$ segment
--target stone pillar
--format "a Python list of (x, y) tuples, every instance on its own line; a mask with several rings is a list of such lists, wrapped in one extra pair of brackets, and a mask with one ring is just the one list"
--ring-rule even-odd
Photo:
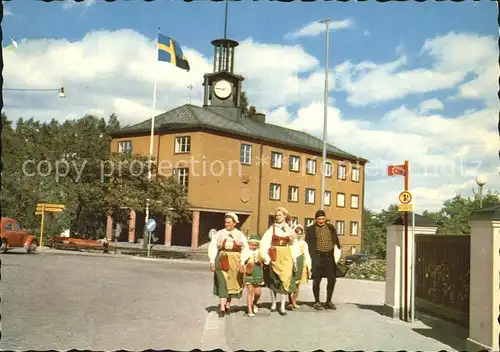
[(172, 233), (172, 224), (165, 216), (165, 235), (164, 233), (165, 238), (164, 245), (167, 247), (171, 247)]
[(136, 217), (136, 213), (134, 210), (130, 210), (129, 229), (128, 238), (128, 242), (130, 243), (134, 243), (135, 241), (135, 235)]
[(192, 224), (192, 234), (191, 247), (194, 248), (198, 248), (199, 231), (200, 215), (200, 211), (193, 211)]
[(108, 214), (107, 218), (106, 229), (106, 237), (108, 241), (110, 241), (112, 240), (113, 222), (112, 218)]
[(470, 279), (469, 336), (467, 340), (467, 350), (500, 350), (500, 344), (500, 229), (500, 205), (495, 207), (485, 208), (474, 212), (469, 221), (471, 228), (471, 238)]
[[(399, 318), (401, 312), (403, 308), (404, 296), (404, 227), (402, 224), (402, 216), (396, 220), (394, 224), (387, 226), (386, 266), (385, 302), (384, 306), (384, 310), (387, 315), (394, 318)], [(436, 224), (433, 220), (416, 215), (415, 224), (415, 234), (436, 234), (437, 230), (437, 226), (422, 226), (422, 224)], [(408, 234), (410, 239), (408, 257), (409, 262), (408, 267), (408, 285), (411, 286), (411, 255), (413, 248), (411, 241), (412, 236), (411, 217), (410, 214), (409, 219)], [(408, 304), (410, 304), (410, 295), (408, 295)]]

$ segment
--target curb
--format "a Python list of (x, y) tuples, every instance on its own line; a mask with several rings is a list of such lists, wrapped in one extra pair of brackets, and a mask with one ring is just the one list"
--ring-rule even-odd
[(208, 260), (207, 262), (203, 261), (186, 259), (182, 259), (162, 258), (151, 258), (136, 256), (128, 256), (133, 259), (138, 260), (148, 261), (165, 262), (187, 263), (194, 264), (202, 264), (207, 265), (209, 264)]

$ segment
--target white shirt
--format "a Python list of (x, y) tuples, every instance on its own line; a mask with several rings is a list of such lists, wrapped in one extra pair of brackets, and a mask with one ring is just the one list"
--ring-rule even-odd
[(227, 239), (226, 243), (226, 247), (228, 246), (232, 247), (233, 240), (229, 236), (231, 235), (234, 240), (238, 241), (242, 244), (243, 250), (248, 246), (246, 236), (242, 232), (237, 229), (232, 229), (234, 230), (230, 231), (223, 229), (217, 232), (212, 238), (208, 248), (208, 254), (211, 264), (215, 263), (215, 259), (220, 248), (224, 240)]
[[(268, 230), (264, 234), (261, 239), (260, 244), (261, 242), (261, 249), (267, 253), (269, 249), (272, 245), (273, 227), (274, 227), (274, 235), (281, 237), (286, 237), (295, 235), (295, 233), (291, 227), (284, 222), (280, 224), (276, 223), (270, 226)], [(300, 254), (299, 252), (299, 248), (296, 244), (297, 241), (293, 241), (291, 245), (292, 254), (292, 258), (295, 260)]]
[(241, 254), (241, 264), (243, 265), (248, 261), (246, 260), (255, 262), (258, 258), (259, 256), (264, 260), (264, 264), (269, 264), (271, 260), (267, 252), (268, 251), (264, 251), (261, 249), (251, 250), (250, 248), (246, 247), (245, 247)]

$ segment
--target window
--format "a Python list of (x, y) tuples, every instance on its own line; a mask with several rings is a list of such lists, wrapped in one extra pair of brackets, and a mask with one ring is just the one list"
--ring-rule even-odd
[(299, 187), (295, 186), (289, 186), (288, 191), (288, 201), (291, 202), (298, 202), (299, 192)]
[(313, 189), (307, 188), (305, 194), (305, 200), (306, 204), (314, 204), (315, 202), (315, 190)]
[(346, 178), (346, 166), (344, 165), (338, 165), (337, 178), (340, 180), (345, 180)]
[(175, 169), (174, 170), (174, 176), (178, 183), (185, 187), (186, 189), (188, 188), (189, 180), (189, 168), (177, 168)]
[(275, 223), (275, 216), (273, 215), (269, 215), (268, 218), (268, 225), (269, 227)]
[(240, 149), (240, 162), (243, 164), (249, 165), (251, 164), (252, 150), (252, 146), (248, 144), (241, 144)]
[(324, 205), (326, 206), (330, 206), (331, 204), (331, 191), (325, 191), (324, 196)]
[(190, 136), (182, 136), (180, 137), (176, 137), (175, 140), (175, 147), (174, 152), (177, 153), (189, 153), (191, 144)]
[(351, 221), (350, 224), (350, 235), (352, 236), (356, 236), (360, 233), (358, 231), (359, 229), (359, 223), (354, 221)]
[(132, 141), (120, 141), (118, 145), (118, 152), (121, 153), (131, 153), (132, 151)]
[(282, 167), (282, 154), (277, 152), (272, 152), (271, 155), (271, 166), (272, 168), (281, 169)]
[(299, 220), (298, 217), (294, 217), (296, 216), (292, 217), (291, 226), (293, 228), (298, 225), (299, 221), (298, 223)]
[(4, 226), (4, 230), (7, 231), (11, 231), (13, 230), (13, 226), (12, 223), (8, 223)]
[(341, 220), (337, 220), (336, 223), (335, 227), (338, 235), (344, 235), (345, 233), (345, 222)]
[(314, 219), (312, 218), (305, 218), (305, 223), (304, 221), (305, 228), (306, 228), (314, 224)]
[(22, 231), (21, 225), (19, 223), (15, 223), (14, 226), (14, 230), (17, 231)]
[(356, 209), (360, 208), (359, 207), (359, 196), (357, 195), (351, 195), (351, 208)]
[(307, 159), (306, 166), (306, 173), (312, 175), (314, 175), (316, 172), (316, 160), (311, 159)]
[(332, 177), (332, 163), (330, 162), (326, 162), (325, 167), (325, 177)]
[(351, 180), (354, 182), (360, 182), (360, 171), (359, 167), (353, 167), (352, 170), (351, 176)]
[(279, 184), (271, 183), (270, 186), (270, 192), (269, 199), (272, 200), (280, 200), (281, 192), (281, 185)]
[(300, 157), (298, 156), (290, 155), (289, 158), (289, 169), (290, 171), (299, 172), (300, 170)]
[(343, 193), (337, 193), (337, 207), (345, 207), (345, 194)]

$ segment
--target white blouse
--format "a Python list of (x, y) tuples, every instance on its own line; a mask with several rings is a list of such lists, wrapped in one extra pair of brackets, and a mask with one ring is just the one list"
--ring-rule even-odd
[(248, 246), (246, 236), (242, 232), (237, 229), (232, 229), (234, 230), (230, 231), (223, 229), (217, 232), (212, 238), (208, 248), (208, 255), (211, 264), (215, 263), (215, 259), (220, 248), (221, 250), (222, 243), (226, 240), (224, 249), (232, 249), (235, 241), (240, 242), (244, 250)]
[[(264, 234), (261, 239), (260, 244), (261, 242), (261, 249), (267, 253), (269, 249), (270, 249), (272, 245), (273, 228), (274, 226), (274, 235), (281, 237), (295, 236), (295, 232), (293, 230), (288, 224), (284, 223), (280, 224), (276, 223), (272, 225), (268, 229)], [(291, 245), (292, 254), (292, 258), (295, 260), (300, 254), (299, 252), (299, 248), (296, 244), (297, 241), (293, 241)]]

